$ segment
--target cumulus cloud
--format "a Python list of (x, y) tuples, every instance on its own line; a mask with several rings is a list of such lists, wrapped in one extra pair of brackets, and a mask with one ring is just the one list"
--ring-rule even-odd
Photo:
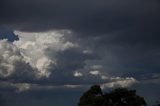
[[(120, 86), (121, 87), (126, 87), (131, 85), (137, 82), (137, 80), (133, 78), (112, 77), (105, 72), (103, 68), (104, 66), (96, 62), (98, 62), (97, 58), (93, 58), (94, 51), (90, 52), (89, 48), (82, 46), (79, 43), (71, 41), (73, 40), (68, 38), (72, 36), (72, 32), (68, 30), (56, 30), (58, 31), (36, 32), (25, 32), (17, 31), (13, 32), (19, 37), (19, 40), (13, 42), (9, 42), (6, 40), (0, 40), (0, 78), (7, 82), (3, 83), (2, 85), (6, 85), (13, 88), (16, 88), (18, 92), (19, 92), (31, 89), (43, 89), (66, 88), (74, 88), (85, 87), (98, 82), (103, 88)], [(40, 84), (45, 82), (46, 85)], [(81, 76), (83, 78), (77, 78)], [(65, 77), (65, 80), (61, 79)], [(50, 84), (53, 83), (58, 85)]]
[(98, 70), (96, 70), (88, 72), (92, 75), (99, 75), (100, 74)]
[(82, 77), (83, 75), (81, 72), (77, 71), (75, 71), (74, 74), (75, 77)]
[[(0, 40), (0, 64), (1, 62), (0, 67), (0, 77), (9, 77), (10, 75), (15, 74), (18, 70), (17, 71), (18, 67), (20, 69), (21, 66), (28, 66), (26, 65), (28, 65), (25, 61), (24, 57), (22, 56), (20, 51), (18, 47), (15, 45), (11, 43), (6, 40)], [(19, 70), (20, 74), (21, 72), (22, 74), (23, 70)], [(21, 65), (20, 67), (19, 64), (18, 66), (19, 62), (20, 64)]]
[[(36, 78), (49, 77), (54, 69), (54, 67), (56, 64), (56, 55), (59, 51), (63, 51), (68, 49), (71, 48), (77, 47), (77, 45), (72, 43), (73, 42), (65, 41), (64, 35), (71, 32), (67, 31), (55, 31), (40, 33), (34, 33), (15, 31), (14, 33), (19, 36), (19, 40), (12, 43), (7, 41), (8, 40), (1, 40), (0, 43), (0, 59), (1, 63), (0, 68), (0, 76), (3, 77), (7, 77), (11, 76), (15, 73), (18, 73), (22, 71), (26, 71), (25, 73), (31, 72)], [(26, 66), (31, 67), (27, 70)], [(32, 73), (31, 71), (32, 69)]]
[(101, 87), (103, 89), (109, 88), (120, 87), (127, 87), (132, 85), (138, 82), (135, 78), (129, 77), (125, 78), (115, 77), (116, 78), (111, 78), (111, 81), (107, 83), (102, 84)]

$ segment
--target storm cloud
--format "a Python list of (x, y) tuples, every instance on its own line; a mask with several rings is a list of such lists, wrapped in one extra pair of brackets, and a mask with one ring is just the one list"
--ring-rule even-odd
[[(65, 88), (70, 88), (85, 87), (90, 85), (93, 83), (100, 83), (103, 88), (107, 88), (119, 86), (126, 87), (138, 82), (135, 78), (129, 77), (124, 78), (115, 76), (111, 76), (104, 70), (102, 65), (97, 65), (97, 56), (93, 53), (77, 43), (67, 40), (68, 38), (73, 36), (71, 31), (63, 30), (58, 31), (40, 32), (24, 32), (16, 31), (14, 32), (20, 39), (13, 42), (10, 42), (5, 39), (0, 41), (1, 46), (1, 58), (0, 56), (1, 61), (0, 72), (1, 84), (0, 88), (16, 88), (20, 91), (24, 91), (30, 89), (46, 89)], [(96, 61), (93, 63), (90, 61)]]
[(160, 1), (158, 0), (89, 0), (85, 1), (81, 0), (6, 0), (0, 0), (0, 50), (0, 88), (13, 88), (20, 92), (30, 90), (34, 90), (69, 89), (67, 88), (85, 89), (94, 84), (100, 84), (102, 88), (127, 87), (140, 85), (143, 89), (143, 86), (150, 86), (150, 84), (155, 84), (159, 89), (160, 69), (159, 62), (160, 64), (160, 32), (159, 28), (160, 22)]
[(159, 24), (159, 20), (160, 14), (159, 16), (160, 2), (157, 0), (129, 0), (131, 1), (123, 0), (120, 1), (116, 0), (99, 0), (101, 1), (93, 0), (82, 1), (78, 0), (64, 0), (60, 1), (54, 0), (17, 0), (11, 1), (13, 0), (1, 0), (1, 23), (10, 26), (14, 29), (29, 31), (40, 31), (56, 29), (70, 29), (77, 32), (90, 34), (103, 33), (101, 34), (112, 32), (123, 30), (144, 30), (148, 29), (158, 31), (157, 27)]

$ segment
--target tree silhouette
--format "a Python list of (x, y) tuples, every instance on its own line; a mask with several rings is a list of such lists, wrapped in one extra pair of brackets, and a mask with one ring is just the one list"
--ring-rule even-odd
[(83, 94), (83, 95), (80, 99), (80, 104), (79, 102), (78, 106), (99, 106), (102, 104), (99, 104), (105, 100), (102, 99), (105, 99), (101, 96), (103, 95), (102, 92), (102, 91), (99, 85), (95, 85), (91, 87), (90, 90), (89, 90)]
[(156, 105), (154, 106), (160, 106), (160, 101), (157, 101)]
[(125, 88), (118, 88), (108, 93), (103, 94), (101, 89), (99, 85), (95, 85), (91, 87), (88, 91), (84, 93), (80, 99), (80, 101), (78, 105), (79, 106), (146, 106), (146, 102), (145, 102), (144, 98), (138, 95), (137, 95), (135, 90), (129, 90)]

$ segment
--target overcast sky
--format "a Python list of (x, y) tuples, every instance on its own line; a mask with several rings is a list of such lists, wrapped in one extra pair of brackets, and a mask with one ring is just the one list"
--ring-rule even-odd
[(132, 89), (136, 89), (139, 94), (145, 97), (149, 105), (153, 104), (160, 99), (160, 50), (160, 0), (1, 0), (0, 3), (0, 92), (2, 100), (6, 106), (54, 106), (76, 106), (81, 95), (85, 91), (93, 84), (99, 84), (104, 91), (118, 87), (127, 87)]

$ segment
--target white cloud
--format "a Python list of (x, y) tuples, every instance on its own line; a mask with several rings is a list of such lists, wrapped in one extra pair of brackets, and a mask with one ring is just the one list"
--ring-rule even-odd
[(64, 85), (64, 87), (71, 88), (78, 88), (82, 86), (83, 85)]
[(100, 74), (101, 73), (97, 70), (94, 70), (89, 72), (91, 75), (95, 75), (96, 76)]
[(74, 77), (82, 77), (84, 75), (80, 72), (76, 71), (74, 73)]
[[(121, 87), (127, 87), (132, 85), (138, 82), (137, 80), (131, 77), (123, 78), (118, 77), (114, 79), (115, 80), (101, 85), (101, 88), (104, 89), (108, 88)], [(112, 79), (111, 78), (111, 80), (112, 80)]]
[[(14, 33), (19, 36), (19, 41), (9, 42), (6, 40), (0, 40), (0, 78), (7, 78), (9, 77), (14, 78), (15, 75), (17, 81), (19, 77), (22, 80), (26, 78), (32, 78), (27, 80), (32, 80), (44, 78), (49, 78), (50, 76), (54, 71), (56, 65), (58, 64), (57, 59), (57, 55), (58, 53), (71, 48), (75, 48), (79, 47), (79, 45), (70, 41), (66, 40), (67, 34), (71, 32), (65, 31), (50, 31), (41, 33), (41, 32), (36, 33), (34, 32), (25, 32), (15, 31)], [(90, 64), (86, 62), (86, 68), (84, 65), (84, 69), (74, 71), (72, 75), (67, 77), (83, 77), (88, 79), (89, 80), (93, 80), (92, 77), (91, 76), (95, 76), (101, 80), (108, 82), (101, 85), (102, 88), (104, 89), (108, 87), (126, 87), (131, 85), (137, 82), (137, 80), (131, 77), (124, 78), (118, 77), (112, 77), (110, 76), (102, 70), (104, 66), (94, 63)], [(19, 82), (15, 83), (10, 82), (3, 84), (3, 85), (12, 87), (17, 89), (19, 92), (31, 89), (44, 89), (42, 88), (49, 89), (53, 89), (57, 87), (52, 85), (44, 86), (32, 84), (29, 84), (22, 81), (23, 82)], [(80, 86), (78, 84), (74, 85), (67, 83), (67, 85), (62, 85), (58, 87), (61, 87), (76, 88)], [(82, 48), (80, 49), (82, 53), (85, 53)], [(86, 51), (86, 54), (90, 52)], [(90, 76), (87, 75), (90, 74)]]
[(16, 71), (16, 64), (20, 62), (20, 63), (24, 63), (25, 65), (24, 60), (24, 59), (19, 50), (17, 47), (6, 40), (0, 40), (0, 64), (1, 62), (0, 67), (0, 77), (6, 77), (10, 76), (10, 75), (15, 73)]
[(83, 50), (83, 53), (86, 54), (92, 54), (94, 52), (91, 50)]
[[(23, 66), (22, 68), (28, 65), (29, 66), (33, 69), (33, 72), (32, 73), (37, 77), (35, 78), (49, 77), (54, 69), (54, 67), (56, 64), (57, 59), (56, 56), (59, 51), (63, 51), (69, 49), (69, 48), (78, 47), (78, 45), (73, 43), (69, 41), (66, 41), (65, 36), (67, 36), (68, 32), (69, 34), (72, 32), (65, 30), (67, 31), (50, 31), (41, 33), (41, 32), (35, 33), (37, 32), (23, 32), (17, 31), (13, 32), (19, 37), (19, 40), (11, 43), (6, 40), (0, 40), (0, 63), (1, 61), (0, 68), (0, 77), (8, 77), (19, 71), (20, 64), (22, 65), (23, 62)], [(26, 71), (30, 71), (31, 70), (23, 69)]]
[[(15, 31), (15, 34), (18, 35), (19, 35), (19, 41), (15, 41), (14, 44), (20, 49), (22, 54), (26, 61), (26, 62), (30, 63), (32, 67), (36, 68), (37, 70), (36, 76), (39, 78), (44, 77), (49, 77), (51, 73), (51, 69), (53, 72), (54, 68), (54, 65), (56, 65), (56, 58), (54, 57), (58, 51), (64, 50), (74, 46), (75, 45), (70, 42), (65, 42), (64, 35), (65, 34), (57, 31), (52, 31), (40, 33), (41, 32), (37, 33), (33, 32), (34, 33), (28, 32), (23, 32)], [(51, 58), (49, 54), (52, 54), (52, 58)]]
[(104, 80), (108, 79), (110, 78), (104, 75), (101, 75), (101, 79)]

